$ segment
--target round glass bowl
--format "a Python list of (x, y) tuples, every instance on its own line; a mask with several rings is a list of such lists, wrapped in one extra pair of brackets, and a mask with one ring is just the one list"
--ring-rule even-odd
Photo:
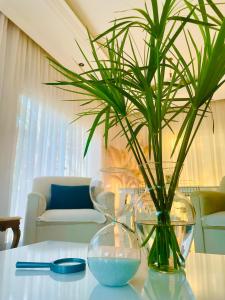
[(122, 286), (128, 283), (129, 280), (134, 276), (138, 269), (140, 264), (140, 250), (136, 236), (133, 232), (128, 230), (122, 223), (113, 222), (112, 223), (103, 228), (98, 232), (95, 235), (92, 239), (89, 245), (88, 252), (88, 265), (90, 270), (100, 284), (108, 286)]

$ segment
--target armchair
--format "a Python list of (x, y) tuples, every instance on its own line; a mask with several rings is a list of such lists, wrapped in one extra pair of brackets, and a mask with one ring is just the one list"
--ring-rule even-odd
[(219, 187), (218, 191), (201, 191), (195, 192), (191, 194), (191, 200), (195, 208), (196, 214), (196, 220), (194, 240), (195, 242), (196, 252), (212, 253), (219, 254), (225, 254), (225, 177), (223, 177)]
[(106, 219), (103, 214), (94, 209), (56, 209), (46, 210), (48, 202), (50, 199), (50, 190), (51, 184), (72, 186), (89, 185), (90, 183), (90, 178), (74, 177), (40, 177), (34, 179), (32, 191), (28, 196), (27, 206), (25, 220), (24, 235), (23, 244), (25, 245), (46, 240), (58, 240), (80, 242), (89, 242), (92, 237), (101, 227), (105, 226)]

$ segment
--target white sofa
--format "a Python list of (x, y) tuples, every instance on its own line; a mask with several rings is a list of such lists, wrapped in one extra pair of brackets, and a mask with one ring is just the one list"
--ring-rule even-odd
[(223, 177), (219, 187), (217, 191), (201, 191), (195, 192), (191, 194), (191, 199), (196, 211), (196, 218), (195, 233), (194, 237), (195, 245), (196, 252), (210, 253), (219, 254), (225, 254), (225, 177)]
[(50, 192), (51, 184), (65, 185), (70, 186), (89, 185), (90, 181), (90, 178), (76, 177), (40, 177), (34, 179), (32, 191), (28, 196), (27, 207), (26, 212), (23, 243), (24, 245), (47, 240), (56, 240), (80, 242), (89, 242), (93, 235), (101, 228), (105, 225), (106, 219), (103, 214), (94, 209), (62, 209), (46, 210), (47, 204), (50, 198)]

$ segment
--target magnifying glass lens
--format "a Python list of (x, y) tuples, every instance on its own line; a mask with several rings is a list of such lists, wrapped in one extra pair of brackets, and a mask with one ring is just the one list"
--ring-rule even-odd
[(69, 262), (63, 262), (57, 263), (57, 265), (64, 266), (68, 266), (72, 265), (72, 266), (81, 264), (78, 262), (70, 261), (72, 262), (67, 261)]
[(52, 271), (58, 273), (65, 274), (69, 273), (73, 273), (85, 270), (85, 266), (86, 264), (84, 259), (76, 258), (67, 258), (63, 259), (59, 259), (53, 262), (51, 268)]

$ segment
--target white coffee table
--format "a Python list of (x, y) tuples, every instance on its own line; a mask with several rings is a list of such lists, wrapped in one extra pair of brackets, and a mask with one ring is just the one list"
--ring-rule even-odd
[(113, 288), (101, 287), (87, 268), (86, 272), (81, 272), (76, 274), (64, 275), (56, 274), (46, 270), (16, 270), (15, 265), (16, 261), (51, 261), (58, 258), (71, 257), (77, 257), (86, 258), (87, 252), (87, 245), (83, 244), (65, 242), (49, 241), (0, 252), (0, 300), (106, 300), (138, 300), (142, 299), (159, 300), (225, 300), (225, 256), (219, 255), (197, 254), (191, 254), (188, 259), (186, 269), (187, 280), (183, 276), (174, 275), (166, 275), (153, 272), (148, 274), (148, 270), (144, 260), (138, 272), (130, 284), (121, 288)]

